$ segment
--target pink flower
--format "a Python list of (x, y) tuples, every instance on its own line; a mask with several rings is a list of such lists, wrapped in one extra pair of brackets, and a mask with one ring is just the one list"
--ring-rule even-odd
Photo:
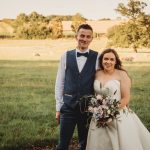
[(102, 96), (98, 94), (96, 97), (98, 99), (102, 99)]

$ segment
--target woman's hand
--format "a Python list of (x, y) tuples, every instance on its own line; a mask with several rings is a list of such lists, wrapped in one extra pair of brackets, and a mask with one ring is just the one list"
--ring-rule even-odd
[(121, 99), (120, 103), (121, 101), (120, 108), (123, 108), (128, 105), (130, 98), (130, 94), (131, 84), (131, 80), (127, 73), (125, 71), (121, 71), (120, 75), (121, 81)]

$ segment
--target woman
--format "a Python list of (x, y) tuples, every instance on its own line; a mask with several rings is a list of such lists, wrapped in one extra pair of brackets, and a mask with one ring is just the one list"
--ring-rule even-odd
[(105, 49), (101, 54), (99, 60), (99, 64), (101, 69), (96, 73), (96, 78), (94, 82), (94, 88), (96, 93), (100, 93), (102, 89), (103, 90), (107, 88), (108, 89), (114, 93), (115, 91), (115, 95), (111, 93), (111, 96), (119, 101), (120, 101), (119, 109), (120, 115), (120, 117), (115, 119), (111, 122), (105, 127), (98, 127), (96, 126), (96, 122), (94, 118), (92, 118), (89, 129), (87, 144), (86, 150), (150, 150), (150, 135), (149, 131), (148, 131), (134, 112), (129, 111), (128, 106), (127, 108), (130, 98), (130, 97), (131, 80), (127, 72), (123, 69), (122, 68), (121, 62), (118, 55), (115, 50), (111, 49)]

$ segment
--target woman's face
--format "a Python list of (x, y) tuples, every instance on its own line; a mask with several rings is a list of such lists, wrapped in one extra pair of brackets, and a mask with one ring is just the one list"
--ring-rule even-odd
[(116, 59), (115, 55), (111, 52), (107, 53), (105, 53), (102, 60), (102, 65), (104, 69), (104, 70), (109, 71), (111, 71), (115, 69)]

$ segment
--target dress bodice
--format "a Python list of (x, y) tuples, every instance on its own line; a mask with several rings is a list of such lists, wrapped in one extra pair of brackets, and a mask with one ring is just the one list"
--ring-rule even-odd
[(119, 101), (121, 98), (120, 83), (121, 82), (115, 79), (111, 79), (113, 80), (109, 80), (104, 84), (106, 85), (102, 85), (102, 84), (99, 80), (95, 80), (94, 83), (94, 87), (95, 93), (100, 94), (107, 93), (105, 94), (109, 95), (115, 99)]

